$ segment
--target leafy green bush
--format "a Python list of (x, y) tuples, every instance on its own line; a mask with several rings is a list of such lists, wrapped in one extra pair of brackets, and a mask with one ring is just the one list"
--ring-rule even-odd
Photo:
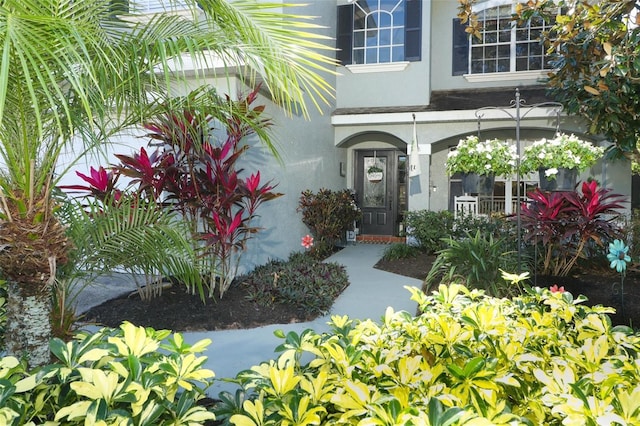
[(406, 212), (405, 217), (405, 224), (407, 231), (411, 237), (415, 238), (419, 248), (423, 251), (432, 254), (444, 248), (443, 238), (451, 237), (454, 227), (454, 217), (453, 213), (446, 211), (436, 211), (420, 210)]
[(282, 353), (277, 360), (266, 362), (238, 374), (236, 379), (242, 388), (235, 396), (225, 393), (215, 411), (219, 420), (237, 425), (321, 424), (368, 425), (557, 425), (636, 424), (640, 407), (640, 370), (637, 366), (640, 349), (640, 336), (627, 327), (611, 327), (608, 308), (583, 306), (584, 298), (537, 288), (513, 300), (488, 297), (481, 290), (469, 290), (459, 285), (443, 286), (429, 297), (414, 288), (411, 292), (424, 313), (417, 317), (405, 312), (387, 311), (380, 325), (370, 320), (355, 323), (346, 317), (333, 316), (331, 333), (321, 335), (311, 330), (283, 335), (284, 341), (277, 349)]
[(215, 418), (214, 414), (197, 404), (212, 383), (214, 372), (203, 367), (207, 357), (198, 355), (211, 343), (206, 339), (191, 345), (186, 344), (179, 333), (170, 337), (170, 332), (141, 328), (125, 322), (120, 329), (103, 329), (95, 333), (77, 334), (75, 340), (66, 343), (59, 339), (52, 339), (51, 352), (55, 358), (54, 363), (32, 371), (26, 371), (26, 364), (13, 356), (0, 359), (0, 424), (11, 425), (40, 424), (90, 425), (160, 425), (167, 424), (196, 425)]
[(595, 250), (596, 246), (604, 247), (615, 239), (620, 237), (620, 230), (611, 219), (611, 215), (619, 216), (619, 209), (623, 208), (627, 198), (620, 194), (612, 193), (611, 189), (599, 188), (596, 180), (582, 183), (581, 192), (544, 192), (537, 189), (528, 194), (530, 202), (522, 206), (521, 216), (524, 240), (532, 245), (540, 245), (542, 254), (542, 268), (541, 273), (545, 275), (567, 276), (580, 259), (590, 258), (592, 254), (602, 254)]
[(415, 246), (410, 245), (403, 243), (394, 243), (385, 247), (382, 258), (384, 260), (393, 260), (402, 259), (413, 258), (423, 253), (421, 249)]
[[(469, 233), (473, 234), (479, 232), (486, 237), (499, 235), (504, 238), (508, 236), (512, 237), (513, 245), (513, 249), (517, 249), (517, 229), (515, 221), (509, 218), (499, 216), (487, 217), (467, 215), (463, 215), (455, 219), (453, 229), (450, 235), (454, 239), (458, 240), (466, 238)], [(443, 249), (447, 244), (443, 243)]]
[(298, 212), (302, 212), (302, 221), (309, 228), (315, 239), (311, 253), (319, 259), (324, 258), (331, 254), (335, 245), (342, 239), (346, 231), (352, 229), (354, 221), (359, 220), (362, 213), (355, 203), (352, 193), (348, 189), (337, 191), (326, 189), (320, 189), (317, 193), (307, 190), (302, 192), (299, 202)]
[(624, 234), (630, 237), (629, 246), (630, 244), (630, 254), (633, 259), (640, 259), (640, 209), (637, 208), (632, 210), (630, 221), (626, 225)]
[(7, 302), (6, 281), (0, 279), (0, 352), (4, 351), (4, 339), (7, 314), (6, 310), (7, 306)]
[(433, 286), (440, 283), (460, 282), (471, 288), (485, 289), (491, 296), (501, 296), (512, 294), (515, 289), (503, 279), (500, 270), (509, 271), (514, 271), (518, 269), (517, 258), (508, 248), (510, 243), (508, 239), (502, 238), (494, 238), (492, 234), (484, 235), (478, 230), (474, 235), (467, 233), (466, 238), (458, 239), (450, 238), (446, 240), (448, 246), (440, 252), (426, 278), (424, 290), (428, 291)]
[(326, 313), (330, 309), (338, 295), (349, 285), (348, 277), (343, 266), (336, 263), (328, 263), (322, 262), (304, 253), (293, 253), (287, 261), (275, 260), (269, 262), (256, 268), (249, 274), (240, 278), (241, 285), (247, 289), (247, 299), (263, 304), (282, 303), (291, 305), (292, 309), (300, 309), (308, 316), (315, 316)]

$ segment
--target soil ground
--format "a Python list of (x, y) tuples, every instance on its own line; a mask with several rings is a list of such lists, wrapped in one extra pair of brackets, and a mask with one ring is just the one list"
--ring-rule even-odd
[[(268, 307), (260, 306), (247, 300), (246, 293), (241, 284), (231, 286), (222, 299), (215, 300), (209, 299), (203, 304), (199, 296), (186, 293), (182, 286), (174, 286), (164, 290), (162, 295), (148, 302), (141, 301), (137, 295), (125, 296), (110, 300), (86, 312), (81, 321), (113, 327), (117, 327), (122, 321), (127, 320), (135, 324), (160, 329), (170, 329), (174, 331), (193, 331), (250, 328), (269, 324), (299, 322), (313, 319), (302, 314), (300, 310), (288, 305), (278, 304)], [(613, 324), (631, 325), (637, 328), (640, 324), (640, 273), (629, 271), (624, 282), (624, 299), (620, 294), (620, 275), (605, 268), (586, 270), (569, 277), (536, 277), (537, 286), (546, 287), (556, 284), (563, 287), (575, 296), (582, 294), (588, 297), (587, 304), (608, 306), (616, 308), (617, 313), (611, 317)], [(375, 268), (423, 280), (431, 267), (434, 257), (425, 255), (413, 258), (378, 262)]]

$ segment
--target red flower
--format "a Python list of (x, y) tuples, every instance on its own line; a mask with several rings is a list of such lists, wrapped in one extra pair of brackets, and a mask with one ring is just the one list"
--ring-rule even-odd
[(308, 234), (303, 237), (302, 236), (302, 241), (301, 245), (307, 249), (311, 248), (313, 245), (313, 237), (312, 237)]
[(564, 293), (565, 291), (564, 286), (559, 287), (557, 286), (559, 285), (555, 284), (549, 288), (552, 293)]
[(95, 189), (98, 191), (103, 192), (107, 191), (112, 178), (112, 173), (107, 172), (101, 165), (97, 170), (90, 166), (90, 177), (84, 174), (76, 171), (77, 176), (78, 176), (86, 182), (90, 184), (92, 187), (74, 186), (75, 189)]

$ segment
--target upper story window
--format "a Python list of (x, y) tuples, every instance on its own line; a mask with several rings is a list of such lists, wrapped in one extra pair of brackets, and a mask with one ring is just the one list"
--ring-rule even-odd
[(142, 13), (156, 13), (160, 12), (178, 10), (187, 9), (186, 2), (178, 0), (168, 1), (170, 0), (136, 0), (135, 4), (138, 11)]
[(422, 0), (357, 0), (349, 4), (338, 7), (338, 13), (337, 58), (342, 65), (359, 64), (377, 64), (420, 60), (421, 40), (421, 6)]
[(541, 35), (552, 25), (539, 18), (533, 18), (528, 22), (519, 25), (511, 19), (517, 2), (509, 1), (485, 1), (485, 8), (475, 11), (481, 24), (481, 37), (470, 36), (464, 32), (464, 25), (454, 21), (454, 43), (453, 74), (482, 74), (504, 72), (539, 71), (552, 69)]

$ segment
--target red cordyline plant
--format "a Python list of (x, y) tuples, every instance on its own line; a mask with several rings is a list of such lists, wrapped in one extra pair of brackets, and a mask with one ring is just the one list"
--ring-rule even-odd
[(530, 201), (521, 206), (521, 222), (524, 232), (524, 241), (535, 244), (541, 244), (544, 255), (542, 275), (566, 276), (580, 258), (588, 258), (595, 247), (603, 247), (609, 242), (620, 236), (621, 231), (614, 222), (619, 215), (618, 209), (622, 209), (627, 201), (625, 196), (611, 193), (611, 189), (599, 188), (596, 180), (582, 183), (581, 192), (544, 192), (538, 189), (528, 194)]
[[(243, 99), (234, 102), (227, 97), (209, 111), (198, 111), (186, 108), (177, 113), (170, 111), (143, 125), (153, 145), (160, 145), (149, 154), (144, 147), (132, 155), (115, 155), (120, 161), (110, 174), (102, 168), (91, 171), (91, 177), (78, 173), (80, 177), (88, 183), (90, 187), (76, 186), (72, 188), (88, 191), (97, 198), (105, 200), (109, 191), (116, 191), (113, 186), (120, 175), (131, 179), (128, 188), (138, 197), (154, 200), (158, 205), (177, 210), (190, 222), (194, 242), (200, 253), (203, 272), (209, 275), (209, 296), (213, 297), (216, 286), (221, 298), (235, 277), (241, 253), (246, 247), (246, 241), (260, 229), (251, 224), (260, 204), (283, 195), (273, 191), (274, 187), (270, 182), (262, 183), (260, 173), (256, 172), (244, 178), (239, 177), (243, 170), (237, 168), (237, 161), (249, 147), (241, 142), (246, 136), (256, 135), (261, 138), (270, 121), (261, 117), (264, 106), (250, 107), (257, 97), (257, 89)], [(223, 138), (215, 138), (216, 130), (223, 130)]]

